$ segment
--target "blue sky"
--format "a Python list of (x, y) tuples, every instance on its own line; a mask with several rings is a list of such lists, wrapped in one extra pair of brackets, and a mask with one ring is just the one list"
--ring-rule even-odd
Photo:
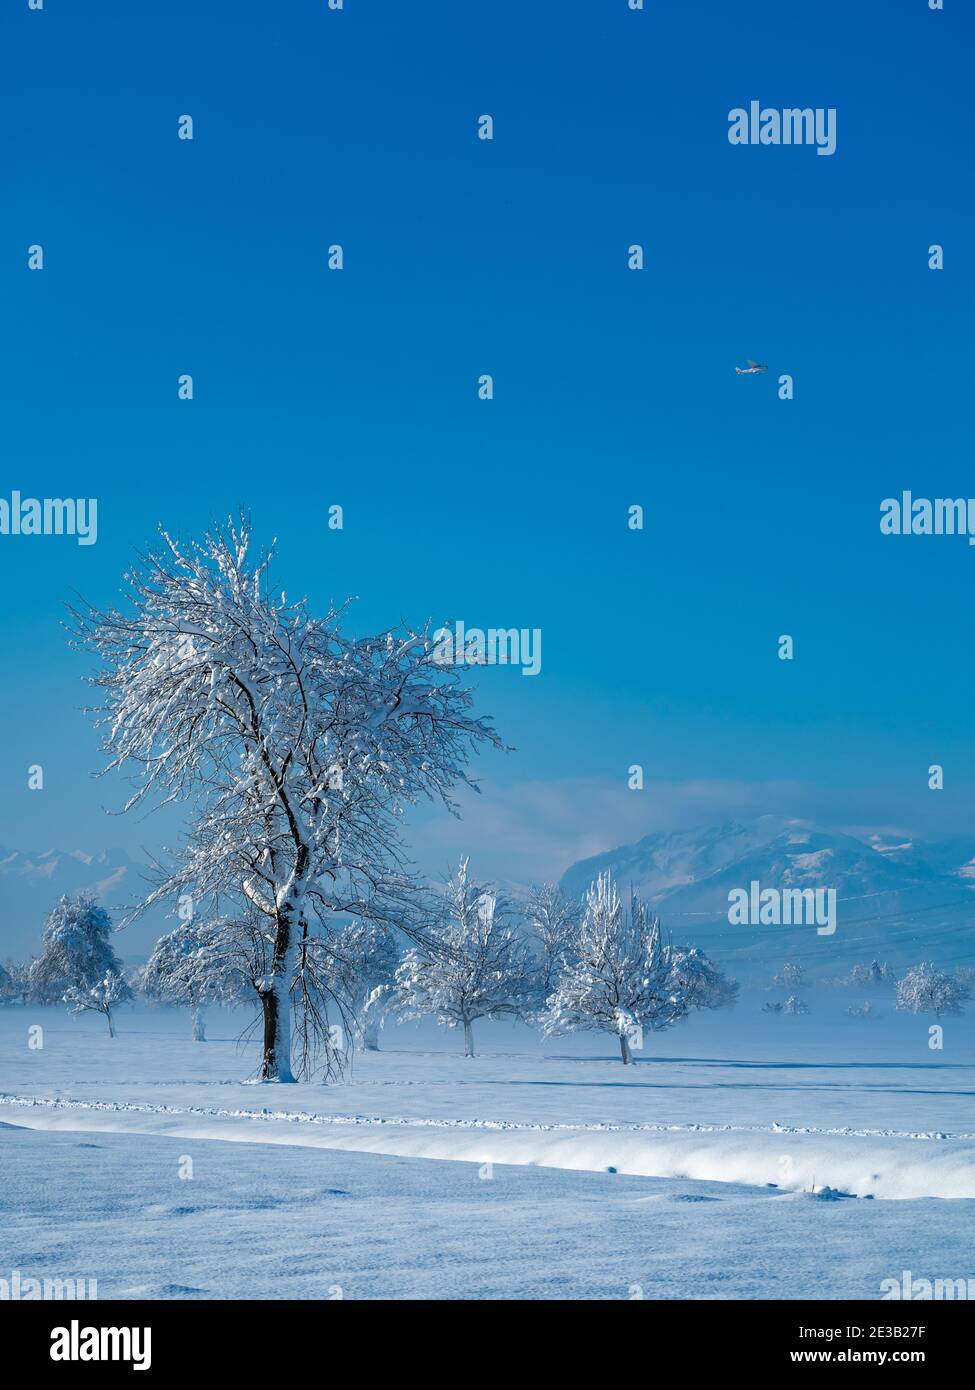
[[(652, 0), (636, 14), (622, 0), (350, 1), (337, 13), (320, 1), (47, 1), (41, 13), (11, 1), (0, 19), (5, 198), (0, 240), (3, 309), (0, 495), (98, 497), (99, 542), (0, 536), (0, 608), (6, 658), (0, 692), (0, 844), (22, 848), (155, 844), (159, 828), (107, 819), (125, 788), (93, 782), (98, 742), (82, 717), (84, 660), (68, 650), (58, 620), (73, 591), (103, 604), (160, 522), (187, 536), (244, 504), (261, 538), (278, 537), (280, 581), (316, 605), (357, 593), (356, 629), (457, 616), (472, 624), (542, 628), (542, 675), (490, 669), (477, 677), (483, 703), (516, 753), (484, 759), (487, 796), (463, 830), (425, 827), (423, 853), (448, 855), (469, 839), (495, 874), (537, 852), (540, 868), (666, 824), (787, 808), (844, 823), (891, 823), (933, 832), (971, 824), (975, 770), (971, 734), (973, 549), (957, 538), (881, 538), (878, 505), (888, 495), (975, 496), (971, 455), (972, 111), (966, 92), (975, 23), (960, 0), (933, 14), (921, 0), (783, 6), (780, 0)], [(755, 98), (767, 106), (836, 107), (838, 149), (731, 147), (727, 112)], [(627, 271), (626, 247), (645, 244), (647, 269)], [(927, 791), (929, 763), (945, 764), (946, 791)], [(767, 376), (735, 376), (747, 356), (770, 364)], [(796, 661), (777, 660), (778, 634), (795, 635)], [(646, 767), (645, 791), (625, 790), (629, 764)], [(45, 766), (45, 791), (26, 790), (26, 766)], [(796, 400), (777, 400), (778, 373), (794, 375)], [(642, 534), (625, 528), (631, 502), (647, 510)], [(44, 272), (27, 271), (29, 244), (44, 244)], [(325, 269), (330, 243), (344, 246), (345, 270)], [(195, 400), (176, 399), (181, 372), (194, 374)], [(945, 271), (926, 268), (932, 242), (945, 245)], [(477, 400), (480, 373), (494, 374), (495, 400)], [(331, 503), (345, 507), (344, 532), (326, 529)], [(493, 142), (475, 138), (482, 112), (495, 118)], [(194, 141), (176, 139), (181, 114), (194, 116)]]

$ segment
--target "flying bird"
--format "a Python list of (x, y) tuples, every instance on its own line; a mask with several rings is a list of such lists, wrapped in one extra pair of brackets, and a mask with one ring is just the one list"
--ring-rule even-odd
[(754, 374), (768, 371), (767, 365), (757, 363), (750, 359), (746, 359), (748, 363), (747, 368), (735, 367), (736, 374)]

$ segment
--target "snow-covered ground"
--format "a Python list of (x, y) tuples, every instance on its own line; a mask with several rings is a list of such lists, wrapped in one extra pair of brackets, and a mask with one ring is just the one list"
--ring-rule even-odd
[[(623, 1068), (611, 1037), (591, 1036), (544, 1042), (522, 1025), (480, 1025), (475, 1036), (483, 1055), (465, 1060), (456, 1035), (428, 1025), (387, 1028), (381, 1053), (361, 1055), (345, 1084), (263, 1087), (247, 1083), (257, 1052), (235, 1042), (243, 1019), (224, 1011), (210, 1013), (207, 1043), (193, 1044), (185, 1012), (140, 1009), (121, 1011), (114, 1042), (100, 1019), (38, 1009), (0, 1009), (0, 1143), (5, 1181), (0, 1194), (0, 1268), (38, 1277), (97, 1277), (101, 1296), (327, 1296), (337, 1286), (345, 1297), (631, 1297), (637, 1286), (645, 1297), (878, 1297), (882, 1278), (975, 1278), (975, 1048), (971, 1018), (946, 1019), (944, 1050), (928, 1050), (928, 1020), (899, 1015), (883, 1003), (879, 1020), (850, 1020), (843, 1011), (851, 1000), (825, 992), (807, 1018), (761, 1016), (761, 996), (749, 995), (730, 1013), (694, 1016)], [(810, 1193), (828, 1186), (852, 1196), (830, 1200)], [(35, 1024), (43, 1027), (43, 1047), (28, 1046)], [(183, 1157), (192, 1158), (192, 1178), (178, 1176)]]
[[(4, 1267), (35, 1277), (98, 1278), (98, 1297), (302, 1297), (389, 1298), (651, 1298), (668, 1297), (877, 1298), (881, 1278), (972, 1272), (972, 1238), (954, 1203), (824, 1201), (805, 1195), (731, 1185), (497, 1166), (484, 1178), (476, 1166), (356, 1153), (176, 1140), (152, 1135), (63, 1133), (0, 1128), (0, 1248)], [(180, 1159), (193, 1157), (193, 1180), (178, 1179)]]

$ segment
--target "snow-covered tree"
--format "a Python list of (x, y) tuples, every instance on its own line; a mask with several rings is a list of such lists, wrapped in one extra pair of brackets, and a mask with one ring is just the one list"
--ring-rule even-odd
[(579, 907), (572, 901), (567, 899), (558, 884), (546, 883), (530, 889), (525, 907), (525, 919), (528, 935), (537, 950), (539, 961), (539, 987), (542, 1000), (547, 999), (569, 959), (579, 920)]
[(64, 993), (63, 1000), (68, 1006), (71, 1013), (80, 1013), (86, 1011), (98, 1012), (106, 1017), (110, 1036), (115, 1037), (113, 1010), (119, 1004), (131, 998), (131, 990), (121, 975), (110, 969), (101, 981), (92, 986), (69, 987)]
[(624, 1064), (631, 1063), (631, 1040), (648, 1032), (664, 1030), (685, 1017), (694, 1008), (717, 1008), (734, 999), (738, 986), (728, 979), (699, 950), (676, 947), (662, 941), (659, 921), (635, 895), (627, 910), (608, 872), (603, 874), (590, 886), (573, 946), (571, 957), (550, 997), (542, 1021), (545, 1035), (574, 1031), (605, 1031), (617, 1035)]
[(124, 971), (124, 977), (131, 990), (134, 997), (146, 996), (144, 981), (147, 962), (142, 962), (128, 966)]
[(404, 1020), (433, 1015), (442, 1026), (464, 1028), (465, 1056), (473, 1057), (473, 1023), (479, 1019), (523, 1015), (537, 989), (532, 960), (511, 924), (511, 911), (493, 889), (472, 879), (465, 858), (447, 886), (440, 921), (429, 932), (425, 943), (409, 950), (396, 972), (396, 1006)]
[(689, 1010), (698, 1009), (715, 1010), (734, 1003), (738, 997), (739, 986), (737, 981), (728, 977), (699, 949), (668, 944), (672, 980), (676, 983)]
[(763, 1006), (763, 1012), (776, 1015), (795, 1016), (805, 1015), (810, 1012), (808, 1005), (796, 995), (790, 995), (784, 1002), (778, 1001), (768, 1001)]
[(142, 973), (142, 988), (147, 997), (193, 1008), (192, 1036), (194, 1041), (205, 1041), (204, 1005), (214, 1002), (236, 1002), (246, 995), (247, 983), (233, 952), (228, 949), (222, 923), (210, 924), (189, 921), (181, 924), (157, 942)]
[(379, 1035), (393, 1001), (400, 952), (391, 932), (373, 923), (357, 921), (350, 924), (335, 936), (329, 947), (333, 962), (332, 972), (336, 990), (347, 1002), (357, 1047), (370, 1051), (379, 1051)]
[(61, 1000), (69, 987), (88, 991), (110, 974), (121, 975), (122, 968), (111, 943), (112, 924), (107, 912), (89, 895), (74, 897), (63, 896), (48, 916), (43, 929), (41, 955), (31, 964), (30, 995), (39, 1003), (53, 1003)]
[(895, 974), (888, 964), (874, 960), (867, 964), (858, 964), (853, 966), (848, 976), (844, 977), (843, 984), (860, 987), (867, 985), (894, 985), (896, 981)]
[(773, 986), (779, 988), (798, 987), (805, 983), (805, 968), (801, 963), (793, 962), (785, 962), (779, 973), (773, 977)]
[(3, 989), (2, 1002), (26, 1005), (31, 999), (32, 988), (31, 981), (35, 960), (18, 961), (8, 958), (5, 964), (5, 982)]
[(921, 962), (908, 970), (902, 979), (898, 981), (896, 993), (896, 1008), (916, 1014), (932, 1013), (937, 1017), (960, 1014), (964, 1002), (969, 999), (971, 991), (966, 984), (929, 962)]
[(848, 1007), (846, 1011), (850, 1017), (860, 1019), (873, 1018), (877, 1017), (873, 1006), (870, 1001), (865, 1001), (859, 1005)]
[(405, 806), (427, 797), (455, 811), (450, 792), (459, 782), (474, 786), (465, 768), (472, 751), (483, 743), (501, 744), (487, 720), (475, 717), (458, 668), (443, 664), (438, 646), (427, 633), (389, 631), (357, 640), (344, 635), (338, 608), (319, 618), (272, 586), (269, 556), (251, 562), (249, 525), (242, 522), (187, 546), (164, 535), (165, 545), (127, 576), (131, 607), (75, 614), (78, 639), (103, 663), (94, 681), (106, 698), (99, 717), (111, 769), (130, 768), (139, 781), (128, 808), (150, 799), (185, 802), (192, 818), (187, 841), (142, 907), (188, 893), (199, 916), (224, 914), (227, 902), (248, 901), (264, 918), (273, 942), (269, 967), (259, 983), (263, 1022), (262, 1079), (292, 1082), (292, 999), (301, 1011), (297, 1032), (319, 1029), (306, 967), (315, 958), (311, 940), (339, 914), (390, 925), (408, 921), (413, 883), (400, 847), (399, 820)]
[(810, 1011), (808, 1005), (802, 1000), (793, 994), (787, 998), (783, 1005), (783, 1013), (790, 1016), (798, 1016), (808, 1014)]
[(9, 969), (0, 963), (0, 1003), (7, 1003), (15, 997), (14, 985), (14, 981)]

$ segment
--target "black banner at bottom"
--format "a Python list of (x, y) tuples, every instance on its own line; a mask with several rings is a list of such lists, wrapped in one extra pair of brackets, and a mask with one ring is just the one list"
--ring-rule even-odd
[[(86, 1369), (129, 1375), (185, 1376), (190, 1368), (249, 1373), (272, 1352), (282, 1370), (321, 1373), (324, 1353), (331, 1359), (342, 1344), (330, 1340), (344, 1331), (370, 1331), (380, 1318), (384, 1337), (350, 1344), (358, 1361), (366, 1349), (372, 1375), (387, 1365), (402, 1374), (407, 1343), (396, 1335), (397, 1307), (423, 1337), (424, 1357), (434, 1381), (443, 1378), (436, 1362), (436, 1339), (444, 1338), (445, 1353), (457, 1332), (483, 1325), (489, 1329), (494, 1347), (506, 1321), (519, 1336), (518, 1346), (538, 1347), (536, 1352), (517, 1352), (519, 1376), (529, 1369), (525, 1359), (542, 1359), (549, 1373), (559, 1365), (559, 1328), (565, 1309), (557, 1300), (528, 1303), (384, 1303), (335, 1300), (326, 1302), (206, 1301), (0, 1302), (0, 1331), (9, 1355), (14, 1347), (20, 1374), (49, 1369), (67, 1379)], [(626, 1329), (654, 1338), (653, 1360), (677, 1361), (687, 1370), (719, 1368), (742, 1374), (755, 1369), (785, 1373), (798, 1366), (863, 1366), (950, 1369), (968, 1352), (971, 1325), (966, 1305), (960, 1301), (866, 1302), (675, 1302), (643, 1300), (585, 1304), (585, 1322), (564, 1341), (567, 1358), (604, 1346), (599, 1325), (611, 1337)], [(641, 1361), (650, 1353), (650, 1345), (642, 1344)]]

